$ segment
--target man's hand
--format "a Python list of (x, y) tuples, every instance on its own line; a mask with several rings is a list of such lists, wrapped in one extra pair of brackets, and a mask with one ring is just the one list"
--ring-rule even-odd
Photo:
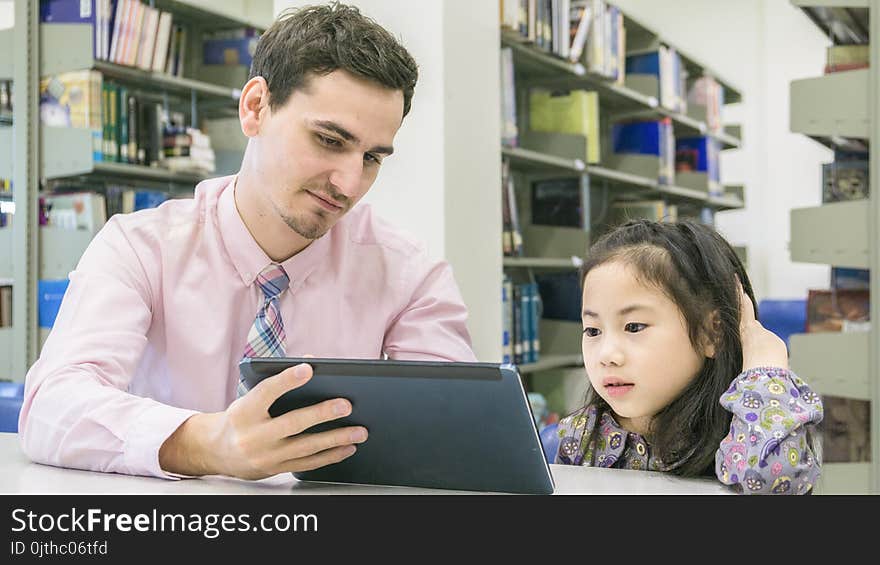
[(341, 461), (355, 453), (355, 445), (367, 440), (367, 430), (362, 427), (348, 427), (317, 433), (304, 433), (312, 426), (344, 417), (351, 413), (351, 403), (344, 399), (333, 399), (308, 407), (288, 412), (275, 418), (269, 417), (268, 408), (283, 394), (304, 384), (313, 376), (312, 366), (300, 364), (262, 381), (245, 395), (233, 402), (224, 412), (194, 415), (183, 424), (163, 443), (159, 453), (160, 466), (166, 472), (192, 476), (220, 474), (247, 479), (259, 479), (281, 473), (311, 470)]
[(788, 368), (788, 352), (784, 341), (776, 335), (763, 327), (756, 317), (753, 303), (744, 291), (738, 278), (736, 282), (739, 291), (740, 303), (740, 327), (743, 355), (743, 364), (742, 371), (757, 367), (775, 367)]

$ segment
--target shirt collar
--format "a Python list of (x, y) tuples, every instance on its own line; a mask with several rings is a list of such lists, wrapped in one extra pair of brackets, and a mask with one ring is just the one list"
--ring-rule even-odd
[[(245, 285), (252, 285), (260, 271), (272, 262), (247, 229), (236, 207), (234, 196), (237, 175), (235, 175), (223, 189), (218, 201), (218, 222), (223, 243), (236, 270)], [(323, 236), (295, 255), (282, 262), (282, 266), (290, 278), (290, 288), (294, 289), (302, 284), (329, 252), (334, 232), (342, 228), (337, 224)]]

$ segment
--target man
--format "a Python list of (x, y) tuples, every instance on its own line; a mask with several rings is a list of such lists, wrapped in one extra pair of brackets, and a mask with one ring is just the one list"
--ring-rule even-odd
[(308, 364), (287, 369), (240, 396), (237, 364), (243, 356), (311, 355), (338, 357), (474, 361), (466, 325), (467, 313), (448, 264), (429, 260), (423, 247), (372, 215), (367, 204), (354, 208), (375, 180), (383, 160), (392, 154), (394, 137), (409, 110), (418, 71), (415, 62), (388, 32), (351, 7), (335, 4), (287, 12), (261, 37), (239, 103), (240, 124), (249, 142), (238, 175), (200, 182), (192, 199), (169, 201), (156, 209), (112, 218), (90, 245), (73, 274), (51, 336), (28, 375), (19, 428), (23, 450), (35, 461), (61, 466), (171, 478), (216, 474), (252, 479), (329, 465), (352, 455), (368, 433), (359, 426), (303, 435), (311, 426), (350, 414), (351, 404), (342, 398), (271, 418), (266, 409), (282, 394), (305, 383), (312, 375)]

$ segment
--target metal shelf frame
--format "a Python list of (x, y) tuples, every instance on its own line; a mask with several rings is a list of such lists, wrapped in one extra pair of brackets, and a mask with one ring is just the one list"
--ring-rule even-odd
[[(827, 263), (833, 266), (863, 268), (871, 270), (870, 294), (875, 298), (880, 296), (880, 185), (880, 143), (870, 141), (880, 122), (880, 65), (873, 64), (867, 69), (844, 72), (793, 82), (791, 87), (792, 131), (802, 133), (830, 146), (845, 146), (850, 138), (867, 142), (869, 153), (870, 198), (862, 201), (831, 203), (820, 207), (792, 210), (791, 260)], [(792, 336), (792, 367), (802, 367), (807, 379), (817, 379), (806, 370), (814, 371), (818, 378), (817, 387), (840, 396), (869, 399), (871, 406), (871, 463), (847, 463), (827, 465), (817, 492), (869, 492), (880, 495), (880, 432), (880, 372), (880, 300), (873, 299), (870, 306), (871, 330), (862, 335), (854, 334), (825, 335), (809, 334)], [(793, 5), (800, 8), (834, 44), (870, 41), (870, 60), (880, 62), (880, 42), (869, 39), (880, 37), (880, 0), (790, 0)], [(838, 34), (832, 28), (848, 28), (864, 32), (861, 41)]]
[[(37, 320), (37, 280), (40, 275), (38, 213), (38, 197), (41, 179), (86, 177), (90, 180), (113, 179), (137, 179), (141, 182), (166, 184), (171, 187), (196, 184), (203, 176), (119, 163), (93, 161), (87, 132), (70, 128), (45, 128), (41, 126), (38, 106), (40, 77), (70, 70), (96, 69), (108, 77), (159, 95), (167, 102), (189, 105), (192, 120), (196, 121), (196, 112), (226, 114), (237, 108), (240, 89), (203, 81), (144, 71), (94, 59), (89, 26), (82, 24), (39, 24), (39, 2), (14, 2), (14, 27), (0, 32), (0, 78), (14, 80), (13, 114), (0, 119), (0, 149), (11, 147), (11, 155), (0, 154), (0, 176), (11, 176), (14, 188), (12, 198), (16, 211), (9, 234), (4, 234), (4, 239), (11, 239), (11, 272), (1, 276), (13, 279), (13, 328), (0, 330), (0, 356), (10, 366), (0, 365), (0, 377), (21, 381), (37, 357), (41, 340)], [(238, 28), (249, 26), (263, 31), (272, 21), (250, 21), (175, 0), (153, 0), (152, 4), (163, 10), (172, 12), (177, 20), (188, 22), (194, 30), (190, 41), (197, 42), (197, 32)], [(196, 77), (202, 69), (196, 53), (190, 48), (187, 63)], [(241, 77), (229, 75), (232, 83)]]

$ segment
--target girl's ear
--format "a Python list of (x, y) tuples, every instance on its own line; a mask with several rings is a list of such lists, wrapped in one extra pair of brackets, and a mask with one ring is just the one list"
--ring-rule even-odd
[(716, 352), (716, 347), (721, 335), (721, 324), (719, 312), (717, 310), (713, 310), (705, 322), (702, 335), (703, 336), (702, 351), (703, 356), (707, 358), (715, 358)]

